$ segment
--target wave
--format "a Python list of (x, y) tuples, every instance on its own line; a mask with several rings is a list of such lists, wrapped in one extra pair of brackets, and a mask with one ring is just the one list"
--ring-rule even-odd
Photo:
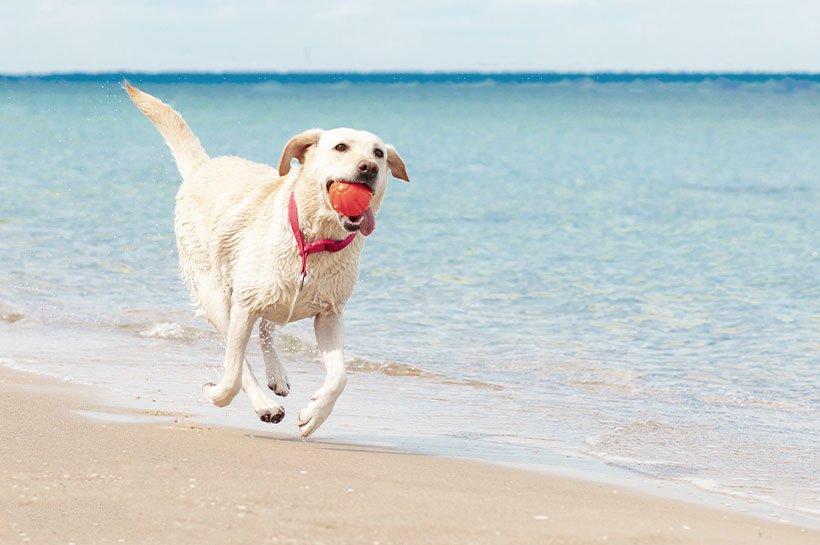
[(218, 334), (209, 327), (207, 329), (193, 325), (184, 324), (167, 317), (163, 317), (158, 320), (149, 320), (114, 324), (116, 328), (127, 331), (137, 336), (144, 338), (150, 338), (189, 343), (204, 339), (215, 339), (219, 338)]
[(790, 410), (794, 411), (801, 410), (800, 406), (789, 403), (781, 399), (772, 399), (756, 397), (744, 397), (742, 398), (730, 395), (708, 394), (697, 395), (697, 399), (706, 404), (747, 408), (759, 408), (785, 410)]
[[(813, 525), (817, 525), (820, 514), (820, 505), (814, 504), (797, 505), (793, 502), (785, 502), (778, 499), (775, 490), (768, 486), (747, 481), (733, 484), (719, 482), (718, 480), (696, 475), (703, 469), (676, 461), (661, 459), (651, 459), (616, 455), (598, 450), (584, 450), (585, 454), (598, 459), (611, 466), (616, 467), (654, 479), (683, 483), (710, 493), (742, 500), (750, 504), (758, 503), (768, 505), (784, 512), (774, 514), (782, 518), (787, 512), (789, 517), (796, 514)], [(596, 441), (587, 439), (587, 446), (596, 447)]]
[(0, 322), (7, 322), (11, 324), (18, 322), (26, 317), (22, 312), (18, 312), (18, 310), (12, 306), (7, 305), (3, 303), (0, 303)]
[(12, 323), (16, 322), (25, 318), (23, 314), (15, 310), (4, 304), (0, 304), (0, 320), (5, 322)]
[[(496, 390), (504, 390), (503, 386), (478, 380), (462, 378), (431, 371), (409, 364), (395, 361), (370, 359), (354, 356), (346, 358), (345, 366), (349, 372), (378, 373), (393, 377), (414, 377), (436, 381), (441, 383)], [(209, 326), (201, 327), (180, 323), (176, 314), (161, 317), (153, 316), (154, 320), (131, 321), (114, 325), (119, 329), (127, 331), (141, 338), (158, 339), (189, 344), (202, 340), (220, 340), (220, 335)], [(280, 331), (277, 335), (276, 346), (278, 351), (291, 355), (301, 360), (321, 364), (320, 353), (314, 343), (306, 341), (295, 334), (289, 334)], [(136, 312), (140, 317), (143, 312)]]
[(7, 312), (1, 309), (0, 310), (0, 321), (4, 321), (7, 322), (12, 323), (16, 322), (25, 318), (24, 314), (13, 312)]
[(703, 478), (684, 478), (680, 480), (705, 491), (742, 499), (753, 502), (761, 502), (782, 509), (799, 513), (810, 517), (817, 522), (817, 517), (820, 517), (820, 504), (813, 506), (800, 506), (780, 501), (772, 496), (772, 490), (765, 487), (761, 487), (756, 489), (749, 487), (740, 488), (722, 484), (715, 480)]
[(193, 341), (212, 336), (205, 331), (173, 322), (160, 322), (139, 330), (138, 335), (142, 337), (151, 338), (156, 338), (170, 340)]
[(462, 378), (440, 373), (428, 371), (408, 364), (392, 361), (370, 360), (354, 356), (346, 361), (346, 370), (353, 372), (375, 372), (390, 376), (415, 377), (431, 380), (441, 383), (495, 390), (504, 390), (504, 386), (479, 380)]
[(377, 361), (354, 357), (345, 362), (347, 371), (362, 372), (379, 372), (389, 376), (435, 377), (438, 375), (410, 365), (391, 361)]
[[(669, 431), (667, 426), (660, 422), (650, 420), (615, 427), (601, 437), (587, 437), (585, 441), (586, 447), (584, 453), (600, 460), (611, 466), (624, 469), (653, 478), (679, 478), (688, 477), (698, 472), (700, 468), (677, 460), (670, 460), (663, 456), (653, 457), (647, 457), (640, 447), (640, 439), (644, 438), (651, 442), (652, 438)], [(661, 449), (655, 454), (660, 454), (665, 451)]]

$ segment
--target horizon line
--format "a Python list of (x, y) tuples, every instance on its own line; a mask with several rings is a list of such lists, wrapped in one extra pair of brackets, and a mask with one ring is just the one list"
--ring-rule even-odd
[(717, 79), (737, 80), (747, 82), (763, 82), (771, 79), (812, 81), (820, 83), (820, 72), (779, 71), (616, 71), (612, 70), (594, 71), (392, 71), (385, 70), (365, 71), (147, 71), (68, 71), (17, 73), (0, 73), (0, 81), (33, 80), (56, 81), (94, 81), (111, 82), (132, 79), (145, 82), (167, 82), (210, 83), (226, 82), (245, 83), (269, 81), (287, 83), (477, 83), (489, 80), (498, 82), (521, 83), (555, 83), (564, 80), (592, 79), (601, 82), (624, 82), (653, 79), (670, 82), (698, 82)]

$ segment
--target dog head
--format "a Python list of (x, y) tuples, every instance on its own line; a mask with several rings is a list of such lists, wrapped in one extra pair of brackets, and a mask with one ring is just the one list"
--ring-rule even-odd
[[(386, 144), (372, 133), (346, 128), (338, 128), (330, 130), (312, 129), (293, 137), (285, 147), (279, 166), (279, 175), (284, 176), (290, 172), (292, 159), (296, 159), (301, 165), (298, 184), (309, 194), (309, 202), (317, 207), (316, 213), (320, 219), (335, 220), (345, 232), (360, 231), (367, 236), (375, 227), (375, 214), (379, 209), (386, 189), (388, 169), (395, 178), (410, 182), (405, 165), (393, 146)], [(350, 217), (339, 214), (332, 208), (328, 191), (334, 182), (358, 183), (366, 186), (374, 193), (370, 207), (362, 216)]]

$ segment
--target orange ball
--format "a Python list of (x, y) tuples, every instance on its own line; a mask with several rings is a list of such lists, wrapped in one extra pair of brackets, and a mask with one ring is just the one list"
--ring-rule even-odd
[(330, 202), (334, 210), (343, 215), (350, 217), (354, 217), (361, 216), (369, 207), (373, 196), (371, 191), (367, 186), (357, 183), (339, 182), (335, 182), (330, 186), (329, 193)]

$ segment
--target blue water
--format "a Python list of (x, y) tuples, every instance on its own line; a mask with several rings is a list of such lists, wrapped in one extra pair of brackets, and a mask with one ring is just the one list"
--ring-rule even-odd
[[(695, 486), (760, 506), (820, 519), (820, 83), (820, 76), (718, 75), (264, 75), (131, 75), (131, 80), (179, 109), (211, 155), (233, 154), (275, 164), (288, 137), (309, 127), (351, 126), (372, 131), (399, 148), (413, 183), (393, 182), (363, 255), (360, 280), (345, 313), (351, 383), (320, 435), (536, 465), (585, 464), (589, 459), (658, 481)], [(172, 219), (178, 175), (160, 137), (118, 88), (119, 75), (0, 78), (0, 314), (0, 358), (6, 364), (100, 385), (129, 399), (150, 399), (212, 418), (265, 428), (242, 403), (226, 412), (208, 406), (197, 389), (205, 378), (217, 376), (221, 347), (204, 322), (195, 319), (177, 275)], [(295, 385), (280, 432), (296, 432), (294, 416), (321, 379), (308, 323), (288, 326), (283, 346)]]

